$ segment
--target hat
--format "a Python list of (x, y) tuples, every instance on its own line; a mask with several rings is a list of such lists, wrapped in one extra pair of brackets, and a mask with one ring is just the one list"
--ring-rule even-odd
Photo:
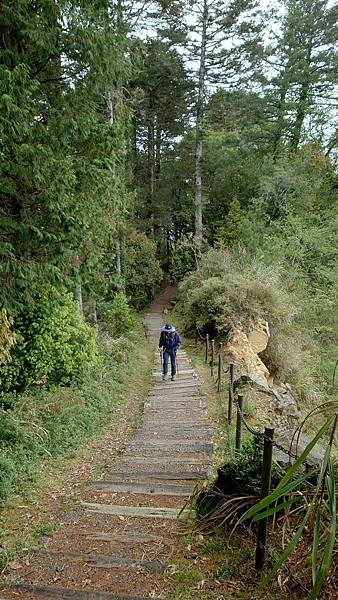
[(165, 326), (163, 327), (161, 331), (167, 333), (172, 333), (176, 331), (174, 326), (173, 326), (169, 324), (165, 324)]

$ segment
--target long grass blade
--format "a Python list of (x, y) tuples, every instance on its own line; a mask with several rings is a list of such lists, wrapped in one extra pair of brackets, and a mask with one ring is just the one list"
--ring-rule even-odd
[(242, 523), (243, 521), (253, 517), (276, 500), (285, 496), (295, 489), (299, 489), (304, 482), (313, 475), (317, 472), (317, 470), (313, 470), (284, 485), (282, 489), (276, 488), (272, 491), (270, 495), (266, 497), (261, 500), (245, 513), (241, 518), (239, 522)]
[(300, 503), (303, 499), (301, 496), (295, 496), (293, 498), (279, 504), (266, 511), (260, 513), (254, 516), (253, 521), (256, 522), (262, 519), (267, 518), (277, 513), (294, 504)]
[(323, 558), (320, 566), (317, 572), (316, 577), (311, 595), (309, 600), (316, 600), (324, 580), (327, 576), (330, 568), (336, 540), (337, 524), (336, 488), (335, 473), (331, 459), (328, 466), (327, 479), (328, 502), (330, 509), (331, 517), (327, 540), (323, 553)]
[(271, 581), (285, 561), (287, 560), (294, 550), (298, 543), (305, 528), (307, 524), (311, 514), (314, 509), (315, 504), (313, 501), (308, 508), (301, 524), (297, 530), (293, 538), (283, 553), (281, 554), (273, 568), (261, 582), (260, 587), (264, 587)]

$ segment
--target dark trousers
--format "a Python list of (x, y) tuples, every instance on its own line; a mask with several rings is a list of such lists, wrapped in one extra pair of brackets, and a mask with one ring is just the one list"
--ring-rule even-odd
[(163, 354), (163, 374), (165, 377), (168, 373), (169, 358), (170, 358), (171, 364), (171, 374), (172, 376), (176, 375), (176, 369), (177, 371), (176, 362), (176, 352), (174, 351), (169, 351), (165, 350)]

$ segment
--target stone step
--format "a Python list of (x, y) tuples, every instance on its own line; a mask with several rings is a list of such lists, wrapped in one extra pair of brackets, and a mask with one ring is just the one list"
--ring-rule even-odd
[(110, 483), (123, 483), (127, 481), (140, 482), (147, 480), (156, 481), (187, 481), (191, 480), (192, 481), (201, 480), (207, 477), (207, 470), (195, 472), (193, 471), (181, 471), (177, 472), (173, 471), (153, 471), (150, 470), (136, 473), (129, 472), (129, 473), (117, 471), (108, 471), (107, 476)]
[(171, 538), (165, 538), (161, 536), (157, 535), (146, 534), (141, 532), (136, 531), (130, 532), (126, 532), (122, 534), (111, 532), (102, 532), (101, 531), (88, 533), (85, 537), (89, 540), (92, 540), (114, 542), (117, 542), (125, 544), (143, 544), (156, 543), (160, 542), (170, 546), (176, 541)]
[(214, 445), (209, 441), (202, 441), (188, 440), (182, 439), (180, 440), (162, 440), (158, 440), (132, 441), (127, 447), (128, 450), (137, 450), (137, 451), (145, 449), (161, 450), (166, 449), (169, 451), (174, 451), (205, 452), (212, 451)]
[(176, 520), (178, 517), (178, 513), (177, 509), (171, 508), (162, 508), (143, 506), (134, 507), (132, 506), (123, 506), (81, 502), (81, 506), (88, 512), (108, 515), (116, 515), (121, 516), (154, 519), (163, 519)]
[[(15, 598), (19, 600), (33, 600), (37, 599), (42, 600), (149, 600), (149, 596), (145, 597), (137, 596), (128, 596), (107, 592), (99, 592), (50, 586), (34, 585), (26, 583), (18, 583), (7, 588), (8, 593), (14, 592), (12, 596), (3, 596), (0, 587), (0, 599), (5, 600)], [(161, 600), (155, 598), (153, 595), (153, 600)], [(19, 594), (25, 594), (20, 597)]]
[(141, 569), (152, 572), (163, 573), (165, 572), (167, 565), (158, 560), (137, 560), (125, 558), (119, 558), (97, 554), (86, 554), (74, 552), (62, 552), (37, 550), (31, 552), (36, 556), (43, 559), (45, 557), (63, 561), (72, 561), (85, 563), (96, 568), (113, 569), (121, 569), (136, 570)]
[(210, 459), (202, 461), (200, 457), (192, 456), (194, 457), (179, 456), (171, 457), (149, 456), (151, 457), (139, 456), (131, 455), (130, 457), (125, 454), (123, 459), (116, 465), (120, 467), (123, 465), (128, 469), (128, 464), (136, 465), (134, 464), (147, 465), (153, 464), (160, 465), (165, 465), (167, 469), (168, 464), (178, 465), (176, 464), (191, 465), (195, 465), (201, 468), (205, 468), (205, 465), (211, 465), (212, 461)]
[(96, 481), (86, 489), (115, 493), (124, 493), (148, 495), (161, 496), (170, 496), (186, 498), (190, 496), (194, 488), (194, 485), (162, 485), (149, 482), (116, 482), (109, 480), (104, 480), (100, 481)]

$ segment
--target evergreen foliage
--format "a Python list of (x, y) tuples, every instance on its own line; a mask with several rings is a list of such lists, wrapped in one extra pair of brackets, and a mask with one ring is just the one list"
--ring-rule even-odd
[(34, 303), (25, 305), (15, 319), (16, 342), (11, 351), (11, 361), (0, 367), (0, 375), (1, 387), (3, 391), (22, 390), (26, 387), (34, 385), (42, 386), (48, 383), (69, 383), (74, 376), (79, 376), (84, 370), (97, 362), (97, 356), (95, 338), (95, 330), (85, 323), (71, 294), (66, 294), (57, 290), (49, 291), (48, 296), (39, 299)]

